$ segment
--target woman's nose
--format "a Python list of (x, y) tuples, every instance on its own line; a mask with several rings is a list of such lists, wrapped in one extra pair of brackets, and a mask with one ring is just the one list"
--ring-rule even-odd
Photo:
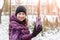
[(19, 16), (22, 18), (25, 16), (21, 15)]

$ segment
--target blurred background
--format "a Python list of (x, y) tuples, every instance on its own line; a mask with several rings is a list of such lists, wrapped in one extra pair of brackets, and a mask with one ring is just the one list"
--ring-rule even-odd
[[(10, 21), (9, 17), (13, 14), (14, 14), (17, 7), (22, 5), (26, 7), (27, 11), (27, 16), (29, 23), (28, 24), (30, 25), (28, 25), (31, 32), (31, 34), (34, 27), (34, 25), (36, 21), (36, 18), (39, 14), (40, 16), (38, 17), (41, 17), (41, 23), (43, 27), (43, 31), (35, 38), (31, 39), (34, 40), (60, 40), (60, 0), (0, 0), (0, 39), (3, 40), (9, 40), (9, 34), (8, 36), (9, 30), (9, 19)], [(2, 37), (3, 37), (3, 38), (2, 39)]]

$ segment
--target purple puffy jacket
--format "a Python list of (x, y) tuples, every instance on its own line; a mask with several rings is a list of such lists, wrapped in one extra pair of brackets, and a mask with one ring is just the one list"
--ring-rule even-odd
[[(9, 40), (31, 40), (33, 38), (32, 34), (30, 34), (29, 28), (25, 26), (23, 22), (21, 22), (17, 19), (15, 15), (12, 15), (10, 18), (9, 31)], [(39, 24), (38, 20), (37, 22), (37, 26)]]

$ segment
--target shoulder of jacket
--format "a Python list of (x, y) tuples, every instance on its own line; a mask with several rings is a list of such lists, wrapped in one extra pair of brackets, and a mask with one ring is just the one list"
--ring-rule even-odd
[(15, 21), (11, 21), (10, 24), (17, 24), (17, 22)]

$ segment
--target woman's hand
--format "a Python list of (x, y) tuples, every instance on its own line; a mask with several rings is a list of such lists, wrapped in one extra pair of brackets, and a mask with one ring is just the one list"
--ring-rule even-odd
[(33, 37), (37, 36), (42, 30), (42, 26), (40, 20), (42, 19), (38, 18), (37, 17), (35, 28), (34, 26), (33, 34), (32, 32)]
[(36, 19), (36, 27), (39, 27), (37, 26), (41, 24), (41, 19), (42, 18), (38, 17)]

